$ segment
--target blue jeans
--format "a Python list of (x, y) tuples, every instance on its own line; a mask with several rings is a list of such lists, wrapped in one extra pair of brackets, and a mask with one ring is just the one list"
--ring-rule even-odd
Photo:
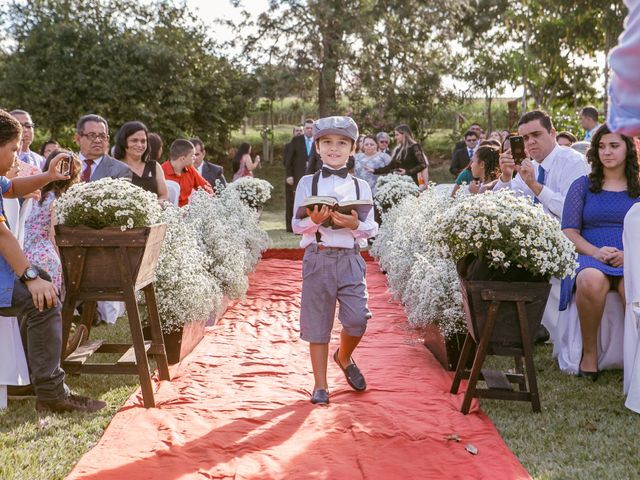
[(35, 307), (32, 296), (27, 287), (16, 278), (10, 307), (0, 307), (0, 316), (14, 316), (18, 318), (32, 383), (38, 400), (49, 401), (60, 399), (68, 396), (68, 389), (64, 383), (64, 372), (60, 367), (60, 360), (62, 345), (62, 329), (61, 306), (59, 302), (55, 307), (46, 309), (41, 312)]

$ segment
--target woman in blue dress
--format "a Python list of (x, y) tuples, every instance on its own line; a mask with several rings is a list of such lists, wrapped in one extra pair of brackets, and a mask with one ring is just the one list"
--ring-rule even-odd
[(597, 336), (604, 309), (606, 296), (609, 290), (618, 291), (625, 305), (623, 271), (624, 257), (622, 239), (624, 218), (629, 209), (640, 200), (640, 183), (637, 151), (632, 138), (611, 132), (605, 124), (593, 136), (587, 158), (593, 169), (589, 175), (578, 178), (571, 186), (566, 196), (562, 218), (562, 230), (575, 245), (578, 255), (579, 268), (576, 278), (563, 280), (560, 304), (560, 310), (566, 309), (575, 287), (576, 303), (580, 322), (583, 348), (583, 354), (579, 367), (579, 375), (595, 381), (598, 375), (597, 356)]

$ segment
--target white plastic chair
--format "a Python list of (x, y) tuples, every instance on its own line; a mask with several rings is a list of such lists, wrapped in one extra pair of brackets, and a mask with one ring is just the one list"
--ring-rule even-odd
[(624, 225), (623, 241), (625, 257), (624, 262), (625, 291), (626, 303), (624, 342), (624, 392), (627, 396), (625, 406), (635, 412), (640, 414), (640, 254), (638, 250), (640, 243), (640, 204), (636, 204), (630, 209), (625, 218)]
[[(26, 385), (30, 383), (28, 370), (19, 329), (16, 317), (0, 317), (0, 409), (7, 408), (7, 385)], [(24, 220), (21, 220), (21, 208), (18, 199), (3, 198), (3, 205), (6, 218), (13, 234), (17, 239), (24, 226)], [(18, 241), (22, 247), (22, 241)]]
[[(611, 291), (607, 294), (603, 315), (598, 333), (597, 347), (598, 351), (598, 370), (623, 368), (623, 346), (625, 333), (624, 320), (624, 308), (620, 296), (617, 292)], [(560, 312), (557, 330), (558, 342), (554, 344), (554, 355), (558, 361), (559, 367), (564, 373), (577, 374), (582, 355), (582, 336), (577, 307), (574, 295), (565, 311)]]
[(178, 204), (180, 193), (180, 185), (176, 182), (172, 180), (166, 180), (167, 188), (168, 186), (169, 199), (174, 205), (178, 206)]

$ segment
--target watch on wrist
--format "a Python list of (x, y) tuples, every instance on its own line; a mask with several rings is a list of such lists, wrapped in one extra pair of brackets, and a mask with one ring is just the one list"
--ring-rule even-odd
[(28, 266), (25, 270), (21, 276), (19, 281), (25, 282), (34, 280), (39, 277), (39, 273), (37, 269), (32, 266)]

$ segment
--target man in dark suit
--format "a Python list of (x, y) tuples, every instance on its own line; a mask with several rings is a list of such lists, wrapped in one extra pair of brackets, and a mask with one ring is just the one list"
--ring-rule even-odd
[(222, 187), (226, 187), (227, 183), (223, 173), (223, 167), (220, 166), (205, 160), (206, 152), (203, 142), (199, 138), (194, 138), (189, 141), (194, 145), (195, 151), (195, 158), (193, 166), (200, 174), (204, 179), (208, 181), (212, 188), (216, 191), (216, 182), (220, 183)]
[(294, 136), (287, 145), (284, 152), (284, 162), (287, 187), (285, 201), (285, 219), (287, 231), (291, 232), (291, 221), (295, 190), (300, 179), (305, 175), (307, 167), (307, 163), (312, 153), (316, 151), (313, 139), (313, 119), (306, 119), (304, 125), (302, 135)]
[(82, 163), (81, 180), (86, 182), (93, 181), (108, 177), (115, 178), (122, 178), (131, 180), (132, 176), (132, 172), (126, 164), (110, 156), (106, 153), (109, 145), (109, 131), (107, 122), (102, 116), (91, 114), (81, 117), (77, 124), (76, 129), (75, 140), (79, 147), (80, 151), (80, 159)]
[[(470, 131), (474, 131), (476, 134), (479, 142), (483, 137), (484, 131), (481, 125), (477, 123), (472, 123), (467, 130)], [(463, 138), (455, 143), (452, 153), (452, 164), (453, 162), (453, 157), (457, 151), (466, 147), (465, 139)]]
[(465, 133), (464, 138), (465, 146), (459, 149), (454, 152), (450, 168), (450, 172), (457, 177), (462, 170), (467, 167), (478, 143), (478, 136), (476, 132), (470, 130)]

